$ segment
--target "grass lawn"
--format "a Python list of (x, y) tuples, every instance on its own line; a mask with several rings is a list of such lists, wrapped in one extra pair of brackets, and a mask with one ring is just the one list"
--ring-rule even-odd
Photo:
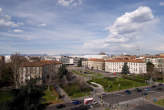
[(164, 106), (164, 99), (162, 99), (156, 102), (154, 103), (162, 106)]
[(104, 88), (105, 91), (109, 92), (121, 90), (125, 89), (134, 88), (132, 87), (146, 86), (146, 84), (144, 83), (135, 81), (122, 78), (98, 78), (96, 79), (91, 80), (88, 82), (95, 82), (101, 84)]
[(91, 71), (87, 71), (87, 73), (82, 73), (78, 71), (72, 70), (73, 73), (81, 76), (86, 77), (99, 78), (103, 78), (104, 76), (100, 73), (96, 73)]
[(43, 104), (46, 103), (53, 103), (54, 104), (62, 102), (59, 98), (59, 96), (57, 92), (56, 92), (51, 86), (49, 91), (47, 88), (44, 92), (45, 95), (42, 97), (44, 99)]
[(149, 80), (148, 79), (140, 75), (128, 75), (130, 76), (126, 75), (123, 75), (124, 80), (125, 79), (132, 80), (138, 82), (145, 83), (145, 80)]
[(11, 101), (14, 97), (14, 94), (10, 91), (0, 91), (0, 103)]
[(80, 72), (78, 71), (72, 70), (73, 73), (84, 77), (88, 77), (88, 75)]
[(63, 88), (68, 95), (72, 98), (76, 98), (90, 95), (90, 91), (93, 90), (91, 88), (86, 86), (87, 85), (81, 85), (77, 83), (74, 83), (70, 84), (66, 85), (68, 86), (63, 87)]

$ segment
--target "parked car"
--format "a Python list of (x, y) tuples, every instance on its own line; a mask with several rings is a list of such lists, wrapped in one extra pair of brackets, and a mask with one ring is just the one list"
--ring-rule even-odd
[(164, 85), (161, 83), (157, 85), (162, 86)]
[(66, 107), (64, 104), (60, 104), (56, 105), (56, 108), (59, 109)]
[(102, 96), (103, 97), (104, 97), (108, 94), (103, 93)]
[(131, 93), (131, 91), (129, 90), (125, 90), (125, 93), (130, 95)]
[(81, 101), (77, 100), (72, 100), (72, 103), (76, 105), (81, 104)]
[(137, 93), (138, 92), (142, 92), (142, 89), (138, 88), (136, 88)]
[(150, 91), (150, 88), (146, 88), (143, 90), (147, 91)]
[(157, 86), (155, 85), (154, 85), (150, 88), (155, 88)]
[(145, 96), (149, 94), (146, 92), (143, 93), (144, 97)]
[(160, 91), (163, 89), (160, 87), (158, 88), (156, 89)]

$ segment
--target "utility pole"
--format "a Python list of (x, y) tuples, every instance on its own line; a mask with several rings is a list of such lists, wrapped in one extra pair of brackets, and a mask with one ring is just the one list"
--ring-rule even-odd
[(137, 51), (137, 55), (140, 56), (140, 48), (139, 47), (135, 50)]

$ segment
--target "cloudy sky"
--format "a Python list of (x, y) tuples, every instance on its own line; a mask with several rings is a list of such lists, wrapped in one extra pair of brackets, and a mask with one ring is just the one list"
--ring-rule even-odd
[(27, 54), (36, 54), (40, 53), (53, 54), (66, 54), (70, 53), (75, 54), (93, 54), (101, 52), (105, 52), (111, 54), (118, 54), (127, 53), (131, 54), (144, 53), (155, 53), (164, 52), (164, 0), (0, 0), (0, 54), (8, 53), (8, 54), (17, 52)]

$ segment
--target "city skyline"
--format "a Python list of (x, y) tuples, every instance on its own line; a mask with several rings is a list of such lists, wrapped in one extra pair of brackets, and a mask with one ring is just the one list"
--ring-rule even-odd
[(159, 53), (164, 52), (164, 47), (163, 43), (164, 39), (164, 32), (162, 31), (164, 28), (162, 21), (164, 17), (164, 12), (162, 11), (164, 8), (164, 1), (160, 0), (123, 0), (125, 1), (117, 0), (73, 0), (39, 0), (35, 1), (31, 0), (0, 0), (0, 45), (1, 43), (0, 52), (2, 54), (19, 52), (23, 54), (55, 54), (83, 54), (88, 53), (93, 54), (101, 52), (104, 52), (112, 54), (118, 54), (125, 53), (130, 54)]

